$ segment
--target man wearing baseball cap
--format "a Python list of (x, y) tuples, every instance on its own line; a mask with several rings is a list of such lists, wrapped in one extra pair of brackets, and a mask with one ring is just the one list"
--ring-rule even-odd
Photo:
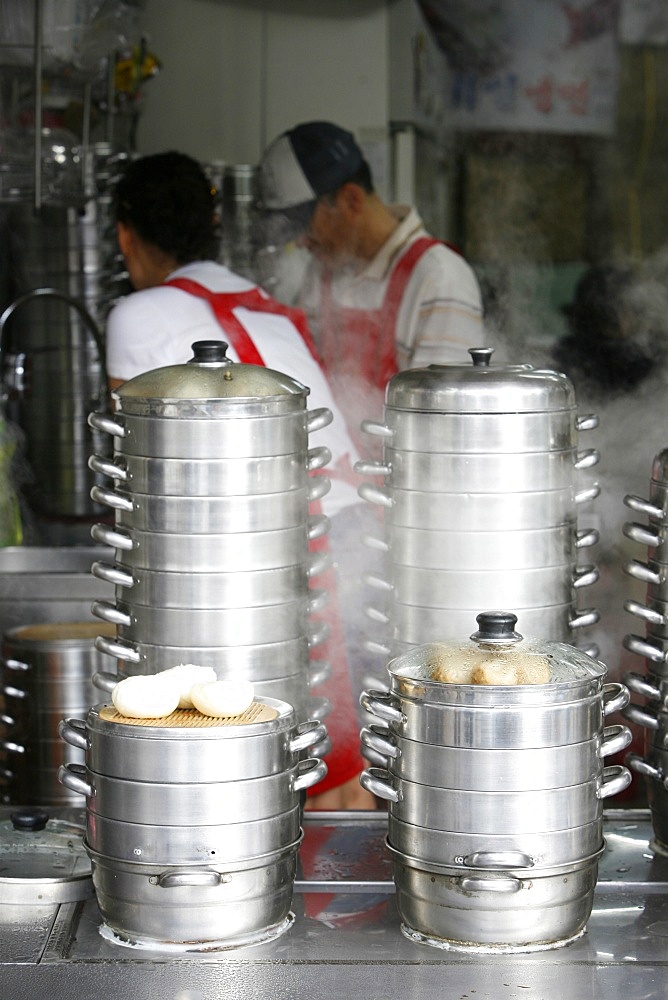
[(301, 123), (277, 137), (267, 148), (260, 163), (260, 182), (268, 242), (279, 244), (293, 241), (310, 251), (311, 258), (296, 303), (304, 309), (337, 400), (347, 416), (350, 430), (363, 449), (366, 443), (359, 435), (360, 421), (380, 416), (386, 383), (399, 370), (437, 363), (468, 363), (467, 349), (482, 342), (482, 311), (480, 291), (473, 270), (456, 250), (429, 236), (415, 208), (385, 204), (375, 191), (370, 169), (352, 133), (326, 120)]

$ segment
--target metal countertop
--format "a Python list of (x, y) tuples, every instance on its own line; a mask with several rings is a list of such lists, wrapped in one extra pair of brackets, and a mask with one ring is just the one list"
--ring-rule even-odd
[[(604, 824), (606, 849), (601, 859), (593, 911), (584, 936), (566, 947), (528, 954), (476, 954), (442, 950), (410, 941), (402, 934), (395, 902), (390, 857), (385, 845), (386, 817), (385, 812), (307, 813), (293, 903), (295, 920), (291, 928), (274, 942), (222, 952), (174, 955), (122, 947), (100, 937), (101, 918), (94, 896), (81, 902), (47, 905), (5, 905), (0, 908), (0, 997), (4, 1000), (75, 1000), (101, 995), (116, 1000), (220, 1000), (330, 998), (365, 1000), (632, 1000), (665, 1000), (668, 995), (668, 859), (651, 851), (652, 822), (648, 810), (606, 810)], [(51, 810), (52, 815), (83, 820), (83, 810)], [(2, 806), (0, 818), (12, 811)]]

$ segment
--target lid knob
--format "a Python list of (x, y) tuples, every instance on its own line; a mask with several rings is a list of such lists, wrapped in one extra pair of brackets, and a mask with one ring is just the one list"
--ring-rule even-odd
[(231, 359), (227, 358), (226, 354), (228, 346), (227, 342), (212, 340), (204, 340), (192, 343), (193, 357), (186, 363), (191, 364), (210, 364), (227, 365), (232, 364)]
[(469, 353), (472, 358), (474, 367), (488, 367), (490, 363), (491, 357), (494, 352), (494, 348), (483, 347), (479, 348), (470, 348)]
[(478, 643), (512, 644), (522, 640), (523, 636), (513, 630), (517, 622), (517, 616), (509, 612), (482, 612), (475, 617), (479, 627), (478, 631), (472, 634), (470, 638)]
[(45, 828), (49, 818), (49, 813), (42, 809), (26, 809), (9, 814), (14, 830), (29, 832), (29, 831), (36, 832)]

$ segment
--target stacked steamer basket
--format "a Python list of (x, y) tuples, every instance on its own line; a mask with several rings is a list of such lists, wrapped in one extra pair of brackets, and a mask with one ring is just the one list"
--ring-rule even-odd
[(627, 762), (632, 769), (645, 776), (648, 799), (651, 811), (655, 839), (652, 846), (660, 853), (668, 854), (668, 448), (657, 454), (653, 462), (648, 500), (632, 495), (625, 496), (625, 504), (632, 510), (647, 515), (648, 525), (632, 522), (624, 525), (624, 535), (645, 547), (648, 561), (633, 560), (624, 567), (630, 576), (647, 584), (645, 603), (629, 599), (625, 604), (625, 609), (645, 623), (645, 637), (631, 633), (624, 638), (625, 647), (646, 660), (646, 674), (628, 672), (623, 679), (630, 690), (648, 699), (647, 707), (631, 704), (624, 713), (629, 720), (643, 727), (645, 734), (644, 757), (634, 753), (628, 755)]
[[(113, 489), (94, 487), (95, 498), (115, 511), (115, 526), (95, 525), (92, 537), (116, 549), (115, 563), (95, 562), (92, 573), (115, 585), (116, 602), (95, 601), (92, 612), (117, 627), (116, 639), (97, 638), (98, 648), (119, 660), (119, 675), (150, 674), (184, 662), (213, 667), (220, 679), (233, 677), (251, 680), (257, 693), (293, 703), (301, 720), (328, 714), (329, 702), (309, 695), (309, 683), (327, 675), (327, 664), (310, 663), (310, 651), (324, 636), (308, 616), (326, 603), (327, 593), (309, 588), (309, 580), (326, 564), (327, 554), (309, 552), (310, 540), (327, 533), (329, 522), (309, 506), (330, 489), (327, 477), (309, 475), (330, 461), (327, 447), (308, 448), (308, 434), (332, 421), (329, 409), (306, 411), (307, 388), (282, 373), (259, 366), (229, 362), (224, 343), (203, 341), (193, 345), (194, 357), (187, 364), (163, 368), (135, 377), (117, 390), (117, 412), (114, 417), (92, 413), (90, 423), (114, 437), (113, 462), (92, 456), (91, 466), (116, 481)], [(120, 676), (98, 677), (98, 685), (109, 690)]]
[[(599, 858), (604, 848), (602, 825), (603, 799), (627, 787), (632, 777), (624, 766), (603, 766), (603, 758), (628, 746), (632, 735), (626, 726), (603, 726), (604, 717), (628, 703), (628, 692), (622, 684), (603, 684), (606, 666), (567, 644), (524, 640), (514, 629), (517, 617), (509, 613), (482, 613), (476, 617), (480, 628), (467, 643), (432, 643), (419, 646), (389, 662), (391, 691), (364, 691), (362, 701), (369, 712), (388, 723), (361, 730), (363, 752), (370, 751), (378, 765), (362, 771), (362, 786), (390, 802), (387, 844), (391, 854), (402, 929), (407, 937), (436, 947), (483, 951), (530, 951), (563, 946), (583, 933), (592, 908)], [(541, 673), (539, 682), (509, 684), (507, 670)], [(476, 684), (472, 665), (490, 676)], [(504, 673), (507, 683), (493, 682)], [(465, 682), (445, 679), (464, 676)]]
[[(5, 631), (0, 665), (5, 712), (1, 715), (4, 731), (0, 746), (7, 754), (6, 788), (8, 801), (23, 805), (59, 806), (79, 803), (79, 799), (57, 781), (58, 765), (68, 762), (82, 762), (81, 750), (64, 745), (58, 737), (58, 725), (64, 714), (86, 713), (97, 700), (93, 677), (104, 658), (93, 645), (101, 626), (93, 620), (77, 622), (49, 622), (19, 626)], [(114, 634), (109, 626), (107, 636)]]
[(595, 450), (577, 451), (577, 433), (597, 426), (596, 416), (577, 417), (572, 383), (563, 375), (526, 366), (491, 366), (491, 348), (472, 349), (473, 366), (436, 366), (399, 373), (388, 384), (383, 425), (365, 421), (363, 429), (385, 441), (382, 462), (359, 462), (356, 468), (361, 474), (386, 477), (383, 488), (366, 482), (359, 487), (360, 496), (383, 509), (384, 531), (364, 542), (383, 554), (384, 570), (367, 576), (367, 582), (379, 592), (378, 602), (366, 609), (369, 617), (385, 626), (385, 636), (369, 638), (367, 649), (393, 657), (420, 643), (461, 635), (479, 607), (517, 609), (527, 633), (569, 643), (575, 630), (599, 620), (597, 611), (576, 608), (577, 591), (599, 578), (595, 565), (578, 565), (578, 553), (598, 541), (596, 532), (577, 529), (578, 508), (599, 493), (597, 484), (579, 482), (580, 471), (599, 461)]
[(132, 719), (120, 716), (112, 705), (95, 706), (85, 719), (62, 720), (59, 731), (64, 741), (85, 751), (85, 765), (65, 764), (58, 770), (61, 782), (87, 799), (85, 848), (91, 860), (93, 884), (103, 919), (101, 935), (116, 944), (179, 952), (219, 950), (270, 941), (288, 929), (294, 919), (290, 910), (301, 834), (300, 795), (327, 774), (324, 761), (303, 754), (325, 738), (325, 726), (316, 720), (298, 723), (293, 707), (280, 700), (260, 698), (236, 718), (210, 718), (190, 710), (179, 710), (161, 719)]

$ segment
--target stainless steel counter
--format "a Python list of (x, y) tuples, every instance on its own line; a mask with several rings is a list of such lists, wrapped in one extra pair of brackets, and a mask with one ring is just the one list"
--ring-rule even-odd
[[(47, 906), (4, 905), (0, 910), (0, 997), (4, 1000), (74, 1000), (102, 996), (115, 1000), (244, 1000), (261, 997), (270, 1000), (354, 998), (358, 1000), (641, 1000), (665, 1000), (668, 995), (668, 860), (651, 851), (652, 826), (647, 810), (609, 810), (605, 819), (606, 849), (600, 864), (594, 909), (584, 936), (567, 947), (530, 954), (484, 955), (445, 951), (409, 941), (401, 932), (388, 853), (384, 844), (386, 817), (384, 813), (307, 813), (294, 898), (295, 923), (283, 936), (270, 943), (224, 952), (176, 956), (124, 947), (105, 940), (99, 933), (101, 919), (94, 896), (81, 902)], [(78, 817), (73, 810), (53, 810), (54, 814)]]

